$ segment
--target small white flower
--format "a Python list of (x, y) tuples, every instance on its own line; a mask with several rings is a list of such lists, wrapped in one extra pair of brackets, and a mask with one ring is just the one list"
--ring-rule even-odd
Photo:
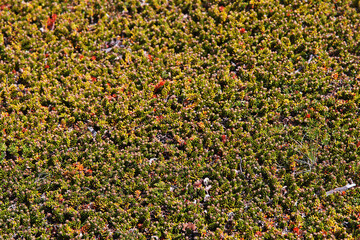
[(204, 201), (208, 201), (210, 199), (210, 195), (209, 194), (205, 195), (204, 200)]
[(151, 158), (149, 161), (149, 165), (150, 165), (156, 160), (158, 159), (156, 158)]
[(230, 219), (234, 217), (235, 214), (233, 212), (229, 212), (227, 216), (229, 217), (227, 218), (231, 218)]
[(210, 180), (208, 179), (210, 178), (205, 178), (204, 181), (203, 181), (205, 186), (207, 186), (208, 185)]
[(145, 0), (141, 0), (140, 3), (141, 6), (148, 5), (148, 2), (147, 4)]
[(119, 55), (119, 56), (114, 59), (117, 60), (118, 60), (122, 58), (122, 55)]

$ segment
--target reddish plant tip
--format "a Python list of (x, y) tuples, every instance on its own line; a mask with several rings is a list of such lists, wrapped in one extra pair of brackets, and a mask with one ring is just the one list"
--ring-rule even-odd
[(239, 31), (241, 32), (239, 33), (245, 33), (246, 32), (245, 28), (241, 28)]
[(165, 80), (160, 81), (157, 85), (156, 85), (154, 89), (154, 93), (157, 93), (160, 89), (161, 88), (164, 86), (165, 82)]
[(165, 118), (161, 115), (160, 116), (156, 116), (156, 120), (159, 121), (160, 121)]
[(220, 12), (224, 11), (225, 7), (224, 6), (220, 6), (219, 9)]
[(47, 23), (47, 27), (48, 29), (52, 29), (54, 26), (55, 21), (56, 21), (57, 16), (58, 15), (54, 14), (52, 16), (48, 18)]
[(163, 80), (159, 82), (157, 86), (158, 87), (162, 87), (165, 83), (165, 81)]
[(96, 60), (96, 58), (97, 57), (93, 56), (92, 55), (91, 60)]
[(306, 118), (310, 118), (312, 116), (310, 114), (306, 114)]
[(0, 10), (4, 10), (4, 9), (9, 7), (11, 5), (9, 4), (4, 4), (6, 5), (1, 5), (0, 8)]

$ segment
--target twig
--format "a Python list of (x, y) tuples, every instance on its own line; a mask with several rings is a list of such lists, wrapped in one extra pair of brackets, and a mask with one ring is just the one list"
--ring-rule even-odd
[[(309, 60), (308, 59), (307, 63), (310, 64), (314, 56), (314, 55), (311, 54)], [(315, 54), (315, 56), (316, 56), (316, 55)]]
[(240, 172), (245, 178), (245, 176), (242, 170), (242, 163), (243, 161), (241, 157), (239, 157), (241, 161), (240, 162), (239, 164), (240, 170), (238, 171), (235, 172), (238, 173)]
[(342, 192), (347, 190), (356, 186), (356, 183), (355, 185), (351, 179), (351, 183), (346, 185), (345, 186), (336, 188), (332, 190), (326, 192), (326, 196), (330, 195), (337, 192)]
[(88, 129), (92, 134), (93, 137), (95, 138), (97, 134), (98, 133), (94, 130), (95, 129), (89, 126)]
[(296, 74), (296, 73), (300, 72), (303, 68), (301, 65), (294, 73)]
[[(309, 59), (308, 59), (307, 63), (310, 64), (314, 57), (319, 57), (316, 55), (311, 54)], [(298, 73), (304, 69), (304, 68), (305, 67), (301, 66), (295, 71), (294, 72), (295, 74)]]
[(113, 48), (118, 47), (122, 47), (122, 48), (126, 46), (122, 45), (118, 45), (123, 42), (122, 41), (122, 40), (117, 39), (114, 44), (114, 45), (108, 48), (100, 49), (102, 51), (106, 51), (104, 52), (109, 53)]

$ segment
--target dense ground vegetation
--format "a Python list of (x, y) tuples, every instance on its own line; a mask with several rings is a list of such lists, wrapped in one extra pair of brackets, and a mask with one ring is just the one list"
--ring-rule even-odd
[(83, 1), (5, 1), (0, 7), (0, 236), (5, 239), (75, 239), (79, 238), (114, 239), (297, 239), (360, 238), (360, 191), (358, 187), (329, 194), (330, 190), (350, 184), (360, 184), (360, 91), (360, 25), (359, 2), (346, 0), (296, 1), (165, 0)]

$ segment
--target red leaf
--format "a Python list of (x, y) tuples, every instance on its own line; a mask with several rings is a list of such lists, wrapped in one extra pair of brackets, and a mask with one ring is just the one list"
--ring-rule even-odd
[(6, 5), (1, 5), (0, 8), (1, 11), (5, 9), (5, 8), (9, 8), (10, 6), (10, 4), (4, 4)]
[(57, 16), (56, 14), (53, 14), (51, 18), (50, 16), (47, 21), (47, 27), (48, 29), (52, 29), (56, 20)]
[(246, 32), (245, 28), (241, 28), (240, 31), (240, 33), (245, 33)]
[(160, 121), (164, 118), (161, 114), (160, 116), (156, 116), (157, 121)]
[(154, 89), (154, 93), (157, 93), (160, 89), (160, 88), (164, 86), (165, 82), (163, 79), (162, 81), (161, 81), (156, 85)]
[(359, 147), (360, 145), (360, 141), (359, 141), (356, 146)]

